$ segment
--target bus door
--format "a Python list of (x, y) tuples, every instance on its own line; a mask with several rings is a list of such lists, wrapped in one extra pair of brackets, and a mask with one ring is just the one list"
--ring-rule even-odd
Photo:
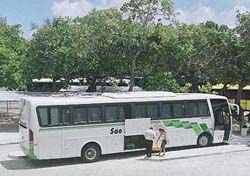
[(124, 139), (125, 137), (124, 144), (124, 149), (126, 150), (141, 149), (145, 147), (144, 141), (145, 143), (144, 135), (143, 135), (146, 130), (150, 128), (151, 123), (151, 119), (149, 118), (140, 118), (138, 119), (126, 119), (125, 122), (125, 128)]
[(227, 101), (224, 99), (211, 99), (212, 109), (213, 109), (214, 121), (214, 143), (221, 142), (223, 142), (223, 140), (229, 140), (231, 132), (232, 124), (232, 120), (230, 114), (229, 107)]

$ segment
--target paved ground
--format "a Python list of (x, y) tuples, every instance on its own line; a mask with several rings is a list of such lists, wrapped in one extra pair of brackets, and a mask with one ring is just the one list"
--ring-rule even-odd
[[(212, 176), (250, 176), (250, 148), (241, 146), (239, 151), (239, 145), (218, 146), (212, 147), (210, 148), (217, 152), (206, 155), (200, 156), (181, 158), (182, 157), (172, 158), (170, 156), (177, 152), (184, 154), (188, 152), (195, 153), (199, 152), (204, 149), (191, 149), (184, 151), (170, 151), (166, 159), (159, 158), (155, 156), (149, 160), (144, 160), (141, 152), (137, 153), (111, 155), (103, 157), (99, 162), (87, 164), (83, 163), (78, 159), (67, 159), (44, 161), (34, 161), (23, 158), (12, 159), (14, 158), (8, 158), (7, 153), (18, 150), (20, 149), (18, 144), (13, 144), (9, 145), (0, 145), (0, 176), (33, 176), (37, 175), (42, 176), (55, 175), (66, 176), (70, 175), (79, 176), (85, 175), (104, 176), (117, 175), (128, 176), (126, 175), (147, 176), (162, 175), (166, 176), (170, 175), (185, 176)], [(224, 151), (226, 147), (228, 151)]]
[(230, 141), (229, 140), (229, 144), (238, 145), (243, 145), (241, 144), (246, 145), (250, 145), (250, 131), (249, 131), (247, 136), (242, 137), (240, 134), (240, 132), (234, 132)]

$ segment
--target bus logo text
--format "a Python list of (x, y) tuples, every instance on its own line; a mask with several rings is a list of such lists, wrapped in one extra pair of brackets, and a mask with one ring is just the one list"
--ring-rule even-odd
[(122, 133), (122, 129), (115, 128), (111, 128), (110, 134), (112, 135), (113, 134), (121, 134)]

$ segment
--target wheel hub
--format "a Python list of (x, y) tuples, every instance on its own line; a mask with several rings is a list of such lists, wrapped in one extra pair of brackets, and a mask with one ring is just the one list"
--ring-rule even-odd
[(199, 140), (199, 144), (202, 146), (206, 146), (208, 143), (209, 142), (207, 137), (206, 136), (202, 136)]
[(96, 155), (96, 150), (93, 148), (89, 148), (85, 153), (85, 157), (90, 160), (91, 160), (95, 159)]

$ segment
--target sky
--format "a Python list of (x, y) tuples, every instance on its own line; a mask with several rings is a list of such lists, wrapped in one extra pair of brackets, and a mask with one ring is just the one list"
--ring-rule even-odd
[[(0, 16), (7, 17), (8, 24), (21, 24), (24, 35), (27, 38), (31, 37), (32, 33), (31, 28), (31, 23), (35, 22), (35, 23), (41, 26), (46, 18), (51, 18), (57, 16), (69, 16), (73, 17), (86, 15), (93, 8), (100, 9), (104, 9), (112, 7), (116, 7), (119, 8), (124, 2), (129, 0), (0, 0)], [(190, 24), (195, 24), (212, 20), (220, 24), (224, 24), (234, 28), (235, 24), (235, 19), (236, 11), (238, 10), (241, 12), (250, 11), (250, 0), (174, 0), (176, 12), (179, 12), (178, 21)]]

